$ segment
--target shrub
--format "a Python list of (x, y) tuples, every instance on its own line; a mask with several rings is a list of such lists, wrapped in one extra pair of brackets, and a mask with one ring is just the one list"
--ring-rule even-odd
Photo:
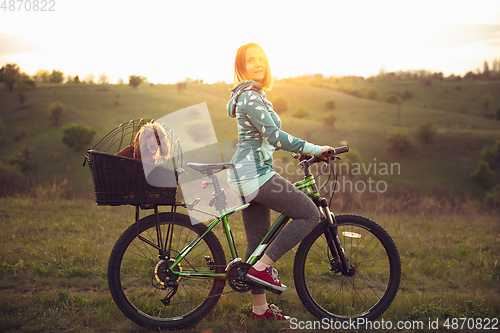
[(405, 100), (410, 99), (414, 97), (413, 91), (412, 93), (410, 90), (405, 90), (403, 94), (404, 101)]
[(335, 100), (331, 99), (325, 102), (325, 109), (328, 110), (334, 110), (335, 108)]
[(491, 94), (487, 93), (481, 95), (479, 102), (481, 106), (482, 106), (484, 110), (487, 110), (490, 104), (491, 104), (492, 98)]
[(413, 148), (413, 144), (410, 139), (408, 132), (401, 130), (396, 130), (392, 132), (389, 132), (386, 138), (388, 145), (388, 150), (395, 153), (399, 155), (406, 155), (411, 152)]
[(96, 132), (95, 130), (89, 127), (82, 124), (73, 124), (62, 127), (63, 135), (63, 143), (73, 150), (76, 151), (84, 150), (85, 148), (89, 147)]
[(23, 175), (17, 166), (8, 165), (0, 161), (0, 196), (4, 196), (9, 195), (16, 192), (20, 189), (20, 185), (24, 179)]
[(483, 160), (479, 160), (478, 163), (476, 170), (471, 174), (471, 178), (478, 182), (481, 186), (482, 187), (486, 189), (490, 188), (493, 182), (494, 178), (494, 173), (487, 162)]
[(500, 166), (500, 140), (497, 140), (494, 146), (493, 147), (487, 146), (482, 149), (480, 156), (480, 160), (482, 160), (486, 162), (490, 167), (490, 168), (494, 169)]
[(56, 101), (50, 104), (48, 109), (49, 111), (48, 116), (51, 121), (52, 125), (56, 126), (60, 124), (61, 118), (63, 114), (66, 110), (65, 106), (60, 101)]
[(129, 78), (129, 85), (136, 89), (141, 83), (145, 81), (145, 78), (141, 76), (131, 75)]
[(487, 204), (491, 206), (500, 207), (500, 184), (497, 184), (496, 187), (487, 193), (484, 199)]
[(276, 113), (281, 114), (287, 112), (289, 107), (289, 101), (284, 97), (280, 95), (275, 97), (272, 100), (273, 108)]
[(426, 120), (417, 125), (416, 130), (416, 136), (418, 140), (424, 143), (428, 143), (432, 142), (436, 133), (437, 133), (438, 127), (435, 123), (430, 120)]
[(386, 99), (385, 99), (387, 103), (394, 104), (401, 104), (402, 102), (401, 98), (396, 94), (392, 93), (388, 95), (387, 95)]
[(375, 88), (373, 87), (369, 89), (368, 90), (366, 93), (366, 98), (375, 100), (378, 99), (378, 90)]
[(337, 116), (335, 111), (329, 111), (321, 116), (320, 119), (325, 125), (333, 127), (335, 123), (337, 120)]
[(292, 116), (296, 118), (304, 119), (309, 118), (312, 116), (312, 113), (306, 109), (301, 107), (294, 112)]
[(12, 154), (8, 156), (4, 159), (4, 162), (8, 165), (13, 167), (22, 172), (24, 172), (28, 170), (30, 166), (30, 152), (28, 148), (26, 148), (21, 151)]

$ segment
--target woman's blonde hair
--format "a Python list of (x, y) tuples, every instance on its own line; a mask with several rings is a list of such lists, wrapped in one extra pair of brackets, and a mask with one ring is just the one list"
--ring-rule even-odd
[(264, 80), (262, 84), (262, 87), (267, 90), (271, 90), (273, 83), (273, 79), (270, 68), (269, 63), (264, 51), (258, 44), (254, 43), (249, 43), (239, 47), (235, 58), (234, 73), (234, 82), (235, 86), (241, 82), (245, 81), (250, 80), (246, 71), (246, 52), (248, 48), (253, 47), (258, 47), (262, 51), (264, 55), (264, 59), (266, 67)]

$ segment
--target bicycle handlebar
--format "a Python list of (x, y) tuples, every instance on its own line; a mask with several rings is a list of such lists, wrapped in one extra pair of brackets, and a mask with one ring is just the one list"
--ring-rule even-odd
[[(323, 153), (321, 157), (318, 157), (318, 161), (321, 161), (323, 157), (326, 158), (330, 158), (336, 155), (337, 155), (348, 152), (350, 147), (346, 146), (342, 146), (342, 147), (333, 148)], [(309, 160), (310, 160), (315, 157), (308, 154), (297, 154), (295, 153), (291, 156), (296, 159), (298, 158), (300, 161)]]

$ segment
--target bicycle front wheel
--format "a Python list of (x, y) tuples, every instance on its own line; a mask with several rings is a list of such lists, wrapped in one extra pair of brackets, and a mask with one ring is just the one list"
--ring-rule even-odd
[(338, 235), (345, 252), (345, 256), (352, 269), (347, 275), (342, 275), (338, 262), (329, 247), (326, 232), (328, 221), (324, 220), (303, 240), (298, 249), (294, 264), (294, 279), (297, 292), (302, 302), (309, 311), (318, 318), (327, 318), (341, 321), (363, 319), (369, 321), (373, 321), (385, 312), (396, 296), (399, 286), (401, 275), (401, 266), (398, 251), (393, 241), (384, 229), (374, 222), (364, 217), (352, 215), (338, 215), (336, 219), (338, 226)]
[[(152, 215), (144, 218), (133, 224), (123, 233), (116, 243), (110, 255), (108, 267), (108, 282), (112, 296), (118, 307), (129, 319), (142, 326), (164, 329), (176, 329), (191, 325), (202, 319), (215, 306), (224, 288), (225, 279), (210, 277), (178, 276), (167, 270), (175, 261), (176, 256), (193, 240), (207, 231), (207, 227), (201, 223), (192, 225), (189, 216), (178, 214), (168, 213), (159, 214), (160, 225), (159, 230), (156, 215)], [(200, 272), (223, 273), (225, 266), (225, 256), (218, 238), (210, 231), (202, 239), (172, 271), (199, 274)], [(155, 246), (159, 243), (158, 231), (160, 231), (166, 251), (162, 256)]]

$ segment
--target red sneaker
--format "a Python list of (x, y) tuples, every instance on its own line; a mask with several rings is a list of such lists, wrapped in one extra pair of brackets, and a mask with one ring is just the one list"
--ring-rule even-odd
[(264, 314), (262, 315), (258, 315), (253, 312), (252, 313), (251, 319), (254, 320), (276, 320), (283, 321), (290, 320), (290, 316), (285, 316), (279, 313), (283, 311), (279, 309), (276, 305), (272, 304), (270, 304), (268, 308)]
[(283, 292), (287, 291), (287, 286), (282, 284), (278, 279), (277, 275), (278, 275), (277, 271), (271, 266), (267, 266), (263, 271), (258, 271), (252, 267), (249, 270), (246, 276), (250, 281), (278, 290)]

